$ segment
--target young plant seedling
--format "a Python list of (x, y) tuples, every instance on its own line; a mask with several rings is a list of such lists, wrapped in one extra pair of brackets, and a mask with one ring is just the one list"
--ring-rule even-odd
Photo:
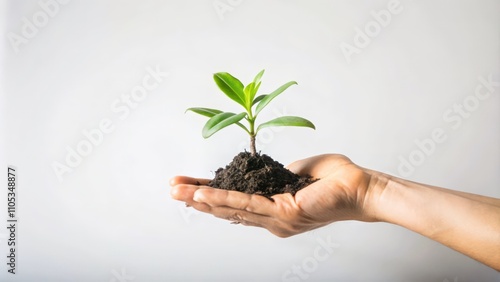
[[(244, 86), (241, 81), (230, 74), (226, 72), (215, 73), (213, 78), (220, 89), (225, 94), (231, 99), (243, 107), (245, 111), (237, 114), (230, 112), (226, 112), (216, 109), (196, 107), (187, 109), (186, 111), (191, 111), (209, 118), (202, 131), (202, 137), (208, 138), (220, 130), (232, 124), (236, 124), (248, 133), (250, 137), (250, 152), (252, 156), (256, 156), (256, 137), (259, 131), (267, 127), (276, 126), (292, 126), (307, 127), (315, 129), (314, 124), (308, 120), (301, 117), (293, 116), (284, 116), (276, 118), (260, 124), (256, 128), (256, 120), (261, 111), (275, 98), (283, 92), (289, 87), (298, 83), (291, 81), (286, 83), (271, 93), (257, 96), (264, 70), (262, 69), (248, 85)], [(244, 118), (248, 123), (248, 127), (240, 123)]]

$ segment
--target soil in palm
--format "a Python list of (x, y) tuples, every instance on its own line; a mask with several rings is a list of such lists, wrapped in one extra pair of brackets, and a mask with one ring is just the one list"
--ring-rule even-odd
[(233, 161), (224, 168), (219, 168), (215, 173), (215, 177), (208, 185), (215, 188), (238, 191), (250, 194), (258, 194), (269, 198), (274, 194), (289, 193), (295, 195), (296, 192), (314, 182), (316, 180), (309, 176), (300, 176), (287, 169), (280, 163), (265, 154), (256, 154), (253, 156), (248, 152), (242, 152), (234, 157)]

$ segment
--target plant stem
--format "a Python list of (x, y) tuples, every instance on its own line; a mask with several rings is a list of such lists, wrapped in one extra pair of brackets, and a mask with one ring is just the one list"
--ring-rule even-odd
[(256, 142), (255, 121), (256, 116), (255, 118), (253, 115), (251, 108), (247, 110), (248, 115), (248, 119), (250, 127), (249, 133), (250, 137), (250, 151), (252, 156), (255, 156), (256, 154)]
[(250, 147), (251, 155), (254, 156), (256, 155), (256, 151), (255, 138), (256, 140), (255, 135), (251, 135), (250, 138)]

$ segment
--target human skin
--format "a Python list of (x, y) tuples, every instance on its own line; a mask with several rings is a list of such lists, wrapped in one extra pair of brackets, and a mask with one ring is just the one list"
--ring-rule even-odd
[(500, 271), (500, 199), (462, 192), (413, 182), (358, 166), (345, 156), (333, 154), (325, 154), (294, 162), (287, 168), (300, 175), (310, 175), (319, 180), (297, 192), (294, 197), (288, 193), (271, 196), (274, 202), (262, 196), (213, 188), (206, 186), (209, 180), (182, 176), (177, 176), (171, 179), (171, 196), (202, 212), (209, 213), (217, 217), (245, 225), (261, 227), (280, 237), (288, 237), (333, 223), (337, 221), (354, 220), (369, 222), (385, 222), (399, 225), (443, 244)]

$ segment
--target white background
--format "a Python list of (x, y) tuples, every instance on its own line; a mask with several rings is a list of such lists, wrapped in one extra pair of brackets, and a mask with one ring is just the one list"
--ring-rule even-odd
[[(239, 128), (228, 128), (206, 140), (200, 137), (205, 118), (183, 111), (196, 105), (238, 112), (238, 106), (223, 96), (211, 78), (214, 72), (227, 71), (248, 83), (259, 70), (266, 69), (261, 90), (267, 92), (292, 79), (299, 82), (269, 105), (261, 120), (283, 114), (304, 116), (316, 124), (317, 130), (289, 128), (262, 133), (259, 149), (285, 164), (310, 156), (328, 152), (343, 153), (362, 166), (397, 175), (401, 157), (407, 159), (418, 148), (414, 141), (432, 137), (432, 131), (440, 127), (447, 136), (406, 178), (426, 183), (500, 198), (500, 109), (499, 86), (457, 125), (443, 119), (444, 113), (473, 96), (482, 76), (500, 82), (500, 1), (401, 1), (402, 12), (392, 15), (390, 23), (370, 39), (370, 43), (348, 59), (339, 46), (343, 43), (355, 46), (356, 28), (362, 29), (374, 19), (371, 12), (387, 9), (388, 1), (194, 1), (119, 1), (75, 0), (56, 5), (58, 10), (18, 45), (8, 38), (22, 36), (27, 22), (44, 12), (38, 1), (2, 1), (1, 114), (0, 160), (3, 172), (9, 164), (18, 168), (18, 263), (16, 276), (6, 273), (7, 229), (0, 228), (0, 281), (285, 281), (299, 276), (285, 274), (295, 265), (308, 269), (306, 281), (500, 281), (499, 273), (424, 237), (398, 227), (380, 223), (339, 222), (316, 231), (281, 240), (262, 229), (234, 225), (188, 209), (169, 197), (168, 178), (180, 174), (212, 178), (212, 171), (228, 163), (245, 145), (248, 139)], [(64, 164), (68, 151), (86, 139), (82, 131), (95, 130), (106, 117), (115, 128), (60, 182), (52, 166), (56, 162)], [(124, 118), (111, 108), (113, 103), (141, 84), (149, 66), (170, 74)], [(339, 245), (326, 261), (312, 264), (318, 240), (330, 240)], [(6, 223), (6, 188), (0, 193), (0, 219)], [(1, 173), (0, 182), (6, 187), (6, 173)], [(231, 9), (217, 10), (219, 4)]]

